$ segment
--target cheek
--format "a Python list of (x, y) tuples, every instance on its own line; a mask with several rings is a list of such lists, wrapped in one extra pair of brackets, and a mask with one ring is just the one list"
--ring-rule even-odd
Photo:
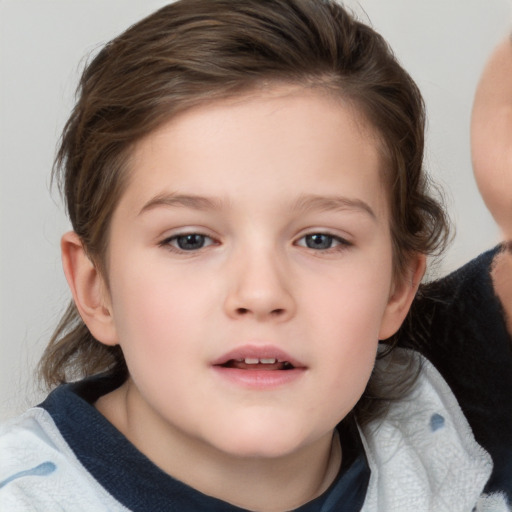
[(334, 390), (347, 389), (353, 389), (357, 399), (363, 391), (370, 376), (375, 360), (379, 338), (379, 334), (384, 308), (384, 301), (370, 300), (376, 298), (363, 293), (355, 293), (347, 300), (339, 301), (335, 303), (325, 304), (325, 309), (318, 322), (319, 325), (324, 325), (323, 338), (317, 341), (321, 346), (317, 352), (325, 356), (322, 361), (322, 365), (328, 375), (333, 376), (330, 384)]
[(190, 405), (186, 402), (178, 401), (199, 384), (194, 382), (190, 375), (198, 375), (206, 364), (205, 349), (208, 342), (208, 331), (204, 329), (208, 315), (202, 304), (212, 302), (207, 293), (198, 292), (192, 279), (182, 283), (177, 276), (156, 272), (154, 266), (152, 271), (142, 271), (135, 274), (131, 280), (118, 287), (118, 301), (113, 301), (120, 344), (131, 376), (137, 387), (148, 403), (157, 404), (162, 401), (158, 408), (165, 411), (165, 405), (169, 400), (181, 404), (180, 408), (184, 410)]
[(512, 172), (508, 175), (504, 173), (492, 176), (487, 176), (479, 182), (480, 190), (487, 206), (497, 223), (508, 239), (512, 239), (512, 191)]
[(199, 329), (201, 314), (208, 316), (207, 305), (214, 302), (207, 287), (198, 288), (199, 284), (192, 276), (184, 280), (182, 273), (170, 272), (168, 268), (155, 265), (148, 265), (136, 272), (115, 272), (112, 279), (112, 286), (115, 291), (112, 296), (113, 311), (119, 340), (124, 351), (147, 351), (151, 346), (151, 352), (148, 356), (159, 353), (180, 352), (187, 346), (183, 341)]
[(331, 400), (342, 416), (349, 412), (359, 399), (365, 388), (370, 377), (375, 362), (381, 321), (385, 313), (390, 291), (390, 278), (384, 279), (381, 274), (390, 276), (391, 258), (371, 266), (351, 267), (351, 271), (341, 272), (322, 283), (316, 282), (310, 302), (310, 313), (312, 320), (308, 323), (314, 329), (308, 337), (316, 344), (317, 363), (325, 375), (323, 395)]
[(315, 275), (305, 286), (303, 292), (309, 290), (311, 309), (320, 323), (340, 336), (364, 340), (377, 338), (382, 319), (387, 307), (392, 287), (392, 260), (389, 249), (389, 255), (378, 256), (373, 258), (359, 258), (357, 254), (351, 261), (337, 270), (322, 277)]

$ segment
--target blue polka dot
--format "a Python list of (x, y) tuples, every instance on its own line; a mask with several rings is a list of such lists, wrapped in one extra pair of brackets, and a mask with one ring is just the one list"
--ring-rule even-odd
[(445, 421), (444, 417), (437, 413), (435, 413), (431, 416), (430, 421), (430, 427), (432, 432), (434, 432), (444, 427), (445, 423)]

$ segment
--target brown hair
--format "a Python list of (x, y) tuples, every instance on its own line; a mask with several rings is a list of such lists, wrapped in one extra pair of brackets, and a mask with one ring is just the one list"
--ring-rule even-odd
[[(385, 178), (389, 189), (395, 274), (401, 276), (411, 253), (431, 254), (446, 241), (447, 224), (442, 207), (429, 195), (426, 177), (422, 169), (424, 142), (424, 108), (422, 98), (414, 82), (398, 63), (383, 38), (367, 25), (359, 22), (336, 2), (327, 0), (180, 0), (161, 9), (133, 26), (105, 46), (84, 70), (78, 89), (76, 105), (64, 129), (54, 168), (54, 176), (63, 191), (72, 225), (90, 256), (102, 272), (108, 242), (109, 222), (129, 178), (129, 159), (133, 144), (179, 112), (202, 103), (239, 94), (269, 83), (282, 82), (322, 88), (354, 105), (379, 135), (386, 165)], [(127, 375), (127, 370), (120, 347), (107, 347), (94, 339), (71, 304), (52, 337), (41, 364), (41, 373), (48, 385), (103, 371)]]

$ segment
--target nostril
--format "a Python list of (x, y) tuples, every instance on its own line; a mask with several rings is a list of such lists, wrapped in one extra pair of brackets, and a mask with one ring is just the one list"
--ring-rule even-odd
[[(245, 316), (253, 312), (257, 314), (258, 316), (258, 312), (248, 308), (246, 308), (241, 307), (236, 309), (236, 315), (241, 316)], [(282, 308), (275, 308), (277, 309), (273, 309), (268, 312), (269, 315), (275, 317), (281, 316), (285, 313), (286, 309)]]

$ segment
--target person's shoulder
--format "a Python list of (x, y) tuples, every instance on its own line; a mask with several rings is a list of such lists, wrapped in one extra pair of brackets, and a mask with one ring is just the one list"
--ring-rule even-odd
[[(493, 466), (489, 453), (478, 444), (474, 437), (472, 430), (448, 385), (432, 364), (414, 351), (397, 349), (402, 358), (414, 358), (421, 364), (418, 377), (408, 396), (400, 400), (392, 402), (385, 416), (362, 427), (362, 435), (371, 470), (371, 479), (365, 511), (390, 510), (397, 512), (413, 509), (453, 512), (471, 510), (509, 511), (504, 492), (497, 492), (490, 496), (486, 488)], [(384, 359), (376, 364), (390, 365)], [(491, 509), (487, 508), (490, 503), (497, 506)]]
[(49, 481), (53, 482), (57, 467), (56, 461), (59, 450), (58, 446), (52, 439), (58, 435), (50, 416), (43, 409), (33, 408), (22, 415), (7, 421), (0, 426), (0, 502), (5, 509), (14, 511), (23, 510), (40, 510), (43, 505), (48, 505), (48, 497), (46, 493)]
[(480, 255), (445, 277), (423, 284), (399, 333), (399, 345), (417, 349), (430, 359), (437, 354), (437, 346), (444, 346), (443, 350), (453, 350), (453, 347), (461, 342), (465, 351), (472, 342), (474, 347), (480, 349), (483, 343), (487, 344), (489, 339), (501, 346), (505, 347), (509, 346), (510, 338), (506, 329), (504, 313), (500, 302), (494, 291), (491, 272), (496, 256), (503, 250), (500, 245)]
[(494, 292), (491, 273), (496, 257), (504, 249), (500, 246), (479, 256), (448, 276), (429, 285), (413, 308), (399, 336), (399, 345), (416, 349), (432, 363), (449, 385), (472, 428), (476, 440), (492, 456), (494, 464), (493, 474), (487, 485), (487, 492), (505, 492), (512, 502), (512, 493), (512, 340), (507, 328), (501, 303)]
[(108, 496), (80, 464), (63, 438), (49, 413), (40, 407), (35, 407), (18, 417), (4, 422), (0, 427), (0, 508), (11, 512), (61, 509), (64, 503), (66, 510), (81, 511), (100, 510), (123, 511), (127, 510)]
[(421, 292), (418, 298), (419, 302), (426, 301), (434, 303), (441, 307), (456, 307), (459, 303), (459, 299), (464, 299), (464, 302), (473, 301), (478, 301), (483, 297), (494, 297), (491, 274), (491, 270), (494, 259), (502, 250), (501, 246), (498, 246), (481, 254), (454, 271), (443, 277), (423, 285)]
[[(17, 469), (21, 463), (25, 466), (55, 452), (60, 450), (56, 441), (58, 437), (58, 432), (49, 414), (41, 408), (36, 407), (30, 409), (21, 416), (8, 420), (0, 425), (0, 480), (4, 482), (5, 472)], [(51, 465), (46, 465), (40, 472), (50, 472)]]

